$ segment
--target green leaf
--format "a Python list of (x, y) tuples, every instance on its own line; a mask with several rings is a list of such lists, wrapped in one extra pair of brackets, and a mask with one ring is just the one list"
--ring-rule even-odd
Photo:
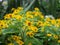
[(8, 30), (4, 29), (3, 31), (2, 29), (2, 34), (5, 34), (3, 35), (8, 34), (19, 33), (19, 31), (17, 30), (12, 30), (14, 29), (9, 30), (8, 28)]
[(44, 41), (39, 40), (36, 38), (32, 38), (28, 37), (30, 38), (26, 38), (25, 43), (25, 45), (29, 45), (27, 44), (32, 43), (32, 45), (42, 45), (43, 43), (42, 42)]

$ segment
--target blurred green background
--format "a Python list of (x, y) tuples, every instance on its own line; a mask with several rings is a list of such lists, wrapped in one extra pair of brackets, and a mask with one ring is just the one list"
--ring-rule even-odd
[(39, 8), (41, 12), (43, 12), (44, 15), (52, 15), (56, 18), (60, 18), (60, 0), (3, 0), (1, 1), (0, 2), (0, 19), (3, 19), (3, 17), (6, 13), (10, 13), (12, 8), (16, 8), (20, 6), (24, 8), (25, 11), (32, 10), (36, 7), (38, 7)]

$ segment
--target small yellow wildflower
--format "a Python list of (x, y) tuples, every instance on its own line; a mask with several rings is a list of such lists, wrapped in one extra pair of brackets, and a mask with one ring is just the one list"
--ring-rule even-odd
[(8, 45), (15, 45), (13, 43), (9, 43)]
[(60, 40), (58, 40), (58, 43), (60, 43)]
[(52, 34), (47, 34), (48, 37), (52, 36)]
[(51, 24), (55, 25), (56, 24), (56, 20), (54, 18), (52, 21), (51, 19)]
[(28, 20), (27, 19), (25, 23), (27, 27), (28, 26), (30, 26), (34, 23)]
[(59, 24), (55, 24), (56, 27), (59, 27)]
[(58, 36), (57, 35), (53, 35), (54, 39), (58, 39)]
[(44, 24), (44, 26), (53, 26), (48, 22), (50, 21), (45, 21)]
[(15, 15), (15, 18), (19, 20), (23, 19), (21, 18), (23, 17), (19, 15)]
[(38, 21), (37, 23), (38, 27), (41, 26), (43, 26), (43, 22), (42, 21)]
[(0, 22), (0, 28), (2, 29), (3, 28), (7, 28), (8, 26), (6, 22), (2, 20)]
[(14, 39), (12, 40), (16, 40), (23, 39), (19, 36), (14, 35), (12, 38)]
[(28, 45), (32, 45), (31, 41)]
[(23, 41), (19, 40), (15, 41), (20, 45), (23, 45), (25, 43)]
[(34, 26), (30, 26), (29, 29), (30, 30), (34, 32), (38, 32), (38, 28)]
[(35, 12), (34, 16), (39, 16), (40, 14), (40, 12)]
[(16, 9), (14, 8), (10, 9), (13, 11)]
[(34, 34), (31, 30), (30, 32), (27, 32), (26, 35), (32, 37), (34, 36)]
[(48, 17), (47, 19), (46, 17), (46, 21), (50, 21), (52, 20)]
[(59, 23), (60, 23), (60, 19), (55, 20)]
[(2, 34), (2, 30), (0, 28), (0, 36)]
[(36, 7), (35, 9), (34, 7), (35, 11), (39, 11), (39, 8)]
[(14, 15), (12, 14), (6, 14), (4, 17), (4, 19), (9, 19), (14, 17)]
[(13, 13), (15, 15), (16, 15), (21, 11), (16, 9), (15, 9)]
[(41, 13), (40, 18), (43, 19), (44, 19), (44, 17)]
[(22, 9), (23, 11), (23, 7), (18, 7), (17, 9), (21, 11)]
[(27, 18), (33, 18), (33, 15), (26, 15)]
[(27, 11), (26, 14), (27, 15), (31, 15), (33, 13), (31, 11)]

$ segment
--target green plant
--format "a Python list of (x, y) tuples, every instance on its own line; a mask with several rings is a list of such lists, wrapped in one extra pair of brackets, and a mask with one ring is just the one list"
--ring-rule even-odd
[[(23, 11), (26, 11), (21, 7), (16, 8), (18, 9), (12, 8), (13, 13), (10, 13), (5, 15), (3, 20), (0, 20), (0, 41), (1, 43), (0, 44), (2, 45), (2, 43), (5, 45), (60, 45), (60, 19), (51, 19), (48, 17), (49, 18), (45, 18), (43, 14), (42, 15), (42, 11), (41, 13), (38, 8), (34, 8), (34, 10), (33, 11), (29, 11), (25, 12)], [(21, 13), (23, 12), (24, 12), (25, 13)]]

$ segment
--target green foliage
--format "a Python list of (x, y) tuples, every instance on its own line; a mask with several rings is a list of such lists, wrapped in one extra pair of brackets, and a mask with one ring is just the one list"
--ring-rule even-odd
[[(16, 7), (21, 6), (26, 10), (32, 10), (36, 7), (37, 7), (46, 15), (50, 15), (50, 14), (54, 16), (55, 17), (59, 17), (55, 15), (60, 15), (59, 14), (59, 12), (57, 11), (55, 10), (59, 10), (59, 6), (60, 8), (59, 4), (60, 6), (59, 0), (48, 0), (50, 1), (46, 0), (48, 1), (40, 0), (34, 0), (36, 1), (29, 0), (31, 1), (23, 0), (24, 1), (18, 0), (7, 0), (8, 4), (8, 8), (6, 10), (8, 11), (4, 12), (3, 9), (4, 11), (3, 6), (2, 8), (0, 4), (0, 10), (3, 10), (1, 11), (3, 12), (0, 11), (0, 16), (2, 20), (4, 14), (7, 13), (11, 12), (12, 7), (13, 8), (18, 8)], [(56, 13), (58, 12), (58, 14)], [(32, 4), (32, 2), (33, 2), (33, 3)]]
[[(38, 8), (34, 8), (34, 10), (32, 11), (27, 11), (27, 12), (21, 7), (16, 8), (18, 9), (14, 9), (13, 13), (10, 13), (5, 15), (3, 20), (0, 20), (0, 41), (1, 43), (0, 44), (2, 45), (2, 43), (5, 45), (14, 45), (12, 44), (17, 45), (21, 45), (19, 44), (24, 45), (60, 45), (60, 19), (52, 19), (48, 17), (46, 19), (43, 15), (42, 12), (40, 12)], [(24, 11), (26, 12), (23, 12)]]

